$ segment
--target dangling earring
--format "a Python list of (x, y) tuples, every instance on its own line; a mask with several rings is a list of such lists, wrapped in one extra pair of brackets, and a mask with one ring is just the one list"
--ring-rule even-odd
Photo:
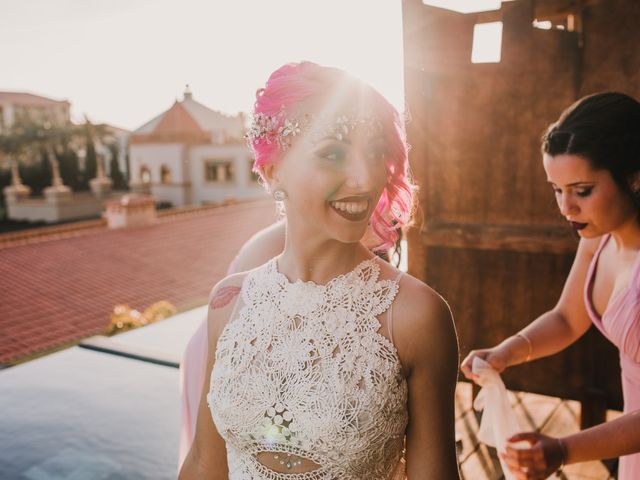
[(635, 196), (640, 196), (640, 173), (636, 172), (629, 183), (630, 188)]
[(272, 195), (276, 202), (282, 202), (287, 198), (287, 194), (285, 190), (281, 188), (278, 188), (273, 191)]

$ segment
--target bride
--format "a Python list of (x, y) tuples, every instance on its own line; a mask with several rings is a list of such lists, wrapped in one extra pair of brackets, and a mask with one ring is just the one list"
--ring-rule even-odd
[(255, 169), (286, 214), (285, 251), (260, 267), (225, 278), (211, 289), (208, 318), (209, 351), (207, 379), (200, 404), (194, 442), (181, 470), (179, 479), (284, 480), (323, 480), (458, 479), (454, 427), (454, 395), (458, 357), (456, 335), (447, 302), (425, 284), (377, 258), (361, 241), (369, 225), (381, 250), (393, 245), (398, 229), (409, 220), (413, 189), (407, 177), (407, 149), (402, 118), (378, 92), (340, 70), (304, 62), (285, 65), (274, 72), (257, 95), (248, 139), (255, 154)]

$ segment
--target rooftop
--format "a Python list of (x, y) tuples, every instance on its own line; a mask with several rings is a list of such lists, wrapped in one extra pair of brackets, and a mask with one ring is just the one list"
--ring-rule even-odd
[(277, 215), (271, 199), (221, 206), (209, 206), (171, 210), (160, 216), (157, 224), (139, 228), (108, 230), (102, 221), (90, 221), (57, 227), (51, 227), (13, 234), (0, 235), (0, 291), (3, 297), (0, 305), (0, 365), (6, 365), (74, 343), (85, 337), (100, 333), (108, 323), (115, 304), (126, 304), (141, 311), (157, 301), (165, 300), (182, 309), (205, 303), (208, 293), (215, 282), (223, 277), (227, 267), (239, 248), (252, 234), (276, 221)]
[(8, 103), (20, 105), (39, 106), (44, 107), (48, 106), (69, 105), (69, 102), (65, 100), (57, 100), (26, 92), (16, 92), (0, 91), (0, 103)]
[(177, 101), (168, 109), (135, 130), (132, 136), (132, 141), (142, 143), (152, 141), (159, 141), (185, 135), (189, 138), (196, 140), (209, 138), (213, 132), (221, 132), (229, 138), (242, 138), (244, 128), (242, 115), (229, 116), (214, 110), (193, 99), (191, 92), (187, 90), (182, 101)]

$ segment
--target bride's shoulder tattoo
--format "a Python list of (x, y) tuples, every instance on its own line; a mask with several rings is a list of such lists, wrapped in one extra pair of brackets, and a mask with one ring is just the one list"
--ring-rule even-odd
[(236, 296), (237, 296), (241, 289), (241, 287), (237, 286), (226, 286), (217, 290), (210, 302), (209, 305), (211, 309), (218, 309), (223, 307), (227, 305)]

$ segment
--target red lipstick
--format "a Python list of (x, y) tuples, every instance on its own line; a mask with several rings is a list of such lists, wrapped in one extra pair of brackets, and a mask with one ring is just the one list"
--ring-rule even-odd
[(585, 228), (588, 224), (586, 223), (582, 223), (578, 222), (570, 221), (570, 225), (576, 230), (581, 230)]

